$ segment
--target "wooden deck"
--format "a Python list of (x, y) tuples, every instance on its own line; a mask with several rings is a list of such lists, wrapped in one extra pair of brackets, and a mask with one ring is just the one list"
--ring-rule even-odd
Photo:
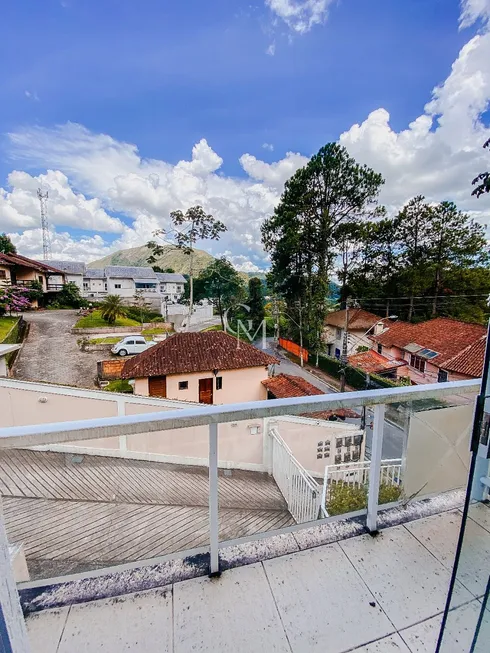
[[(66, 454), (25, 450), (0, 452), (0, 491), (2, 495), (8, 536), (11, 543), (24, 543), (31, 578), (41, 578), (144, 559), (206, 545), (209, 541), (208, 522), (208, 488), (207, 469), (195, 467), (91, 456), (78, 457)], [(281, 493), (270, 476), (261, 473), (232, 470), (229, 476), (220, 471), (219, 486), (220, 516), (220, 539), (225, 540), (283, 527), (294, 523), (288, 511)]]

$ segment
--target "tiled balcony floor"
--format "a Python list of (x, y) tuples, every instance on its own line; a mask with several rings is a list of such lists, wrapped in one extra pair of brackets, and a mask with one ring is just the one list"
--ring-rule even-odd
[[(89, 651), (162, 653), (199, 651), (240, 653), (244, 652), (335, 653), (354, 651), (358, 653), (434, 653), (448, 587), (461, 515), (457, 510), (386, 529), (375, 538), (365, 535), (226, 571), (219, 579), (198, 578), (178, 583), (163, 589), (38, 613), (29, 617), (27, 623), (34, 653), (73, 653)], [(479, 611), (485, 566), (490, 567), (490, 508), (480, 505), (472, 508), (461, 580), (456, 589), (457, 607), (450, 615), (448, 646), (445, 652), (466, 653), (469, 649)], [(488, 619), (483, 636), (486, 647), (490, 641)], [(478, 653), (488, 653), (490, 648), (480, 648)]]

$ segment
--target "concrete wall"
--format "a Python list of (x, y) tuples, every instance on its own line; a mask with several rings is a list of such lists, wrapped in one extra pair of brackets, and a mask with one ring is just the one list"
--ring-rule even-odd
[[(280, 435), (292, 451), (295, 457), (301, 465), (315, 476), (324, 476), (325, 466), (335, 464), (335, 456), (337, 452), (336, 442), (338, 437), (343, 439), (349, 436), (362, 435), (361, 431), (354, 425), (341, 422), (331, 422), (291, 416), (270, 421), (270, 425), (276, 427)], [(330, 456), (324, 453), (326, 441), (330, 441)], [(363, 439), (360, 461), (364, 458), (365, 443)], [(349, 449), (342, 444), (342, 458)]]
[[(199, 373), (192, 373), (177, 375), (167, 375), (167, 398), (184, 401), (199, 402), (199, 379), (213, 378), (213, 403), (217, 405), (266, 399), (268, 394), (261, 382), (268, 378), (268, 369), (263, 367), (250, 368), (218, 372), (217, 377), (222, 377), (222, 390), (216, 390), (216, 380), (212, 371)], [(134, 394), (145, 396), (149, 395), (148, 379), (135, 379)], [(187, 382), (188, 388), (183, 390), (179, 390), (179, 382)]]

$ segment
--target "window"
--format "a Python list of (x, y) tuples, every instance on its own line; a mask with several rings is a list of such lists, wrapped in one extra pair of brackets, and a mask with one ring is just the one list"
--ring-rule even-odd
[(43, 277), (42, 276), (38, 276), (38, 280), (42, 285), (43, 281)]
[(187, 390), (188, 388), (188, 381), (183, 381), (179, 382), (179, 390)]
[(342, 329), (338, 327), (336, 329), (336, 339), (339, 340), (342, 338)]
[(339, 448), (343, 446), (343, 439), (341, 438), (337, 438), (336, 441), (336, 446)]
[(4, 270), (0, 270), (0, 278), (5, 279), (6, 277), (6, 271)]
[(350, 462), (351, 458), (351, 456), (349, 452), (345, 453), (344, 454), (344, 462)]
[(133, 345), (135, 344), (134, 341), (135, 340), (128, 340), (123, 344), (129, 345)]
[(121, 289), (122, 285), (121, 287), (121, 284), (114, 284), (114, 288), (117, 289)]
[(362, 441), (362, 435), (357, 435), (355, 436), (354, 437), (354, 444), (357, 446), (361, 445)]
[(438, 382), (446, 382), (449, 380), (448, 377), (449, 376), (447, 371), (445, 370), (439, 369), (438, 374)]
[(83, 282), (83, 288), (84, 290), (88, 290), (89, 288), (89, 282)]
[(383, 348), (381, 343), (378, 343), (377, 348), (377, 352), (380, 354), (382, 354), (382, 350)]
[(336, 455), (335, 458), (335, 464), (340, 464), (342, 459), (341, 456), (342, 455)]
[(410, 359), (410, 366), (424, 374), (425, 371), (425, 367), (426, 361), (422, 358), (413, 354), (411, 354)]
[(145, 345), (146, 343), (147, 342), (143, 339), (138, 339), (140, 340), (135, 340), (135, 344), (140, 345)]
[(222, 388), (222, 377), (220, 376), (221, 377), (216, 377), (216, 388), (217, 390), (221, 390)]

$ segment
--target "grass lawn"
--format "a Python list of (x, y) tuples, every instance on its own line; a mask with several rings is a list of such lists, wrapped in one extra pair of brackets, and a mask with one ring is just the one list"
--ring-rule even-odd
[(156, 328), (151, 328), (145, 329), (142, 331), (142, 335), (146, 336), (147, 335), (159, 335), (167, 333), (171, 334), (173, 331), (171, 328), (167, 329), (159, 327), (154, 327)]
[(140, 326), (140, 323), (129, 318), (123, 317), (117, 318), (114, 324), (110, 324), (101, 317), (101, 311), (94, 311), (93, 313), (79, 319), (75, 325), (75, 328), (89, 328), (108, 327), (113, 326), (117, 327), (132, 326)]
[(107, 337), (93, 338), (88, 340), (88, 344), (92, 345), (101, 344), (115, 344), (121, 340), (121, 336), (117, 336), (113, 337)]
[(19, 318), (17, 317), (12, 317), (6, 316), (4, 317), (0, 317), (0, 343), (2, 342)]

